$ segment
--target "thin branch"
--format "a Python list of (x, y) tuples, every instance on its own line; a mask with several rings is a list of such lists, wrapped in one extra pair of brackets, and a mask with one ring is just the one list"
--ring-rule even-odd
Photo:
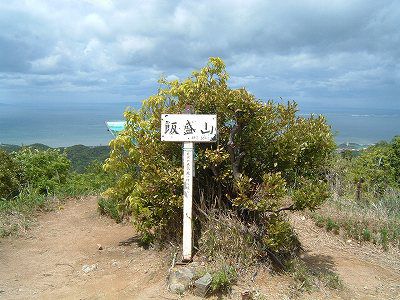
[(279, 208), (278, 210), (266, 210), (266, 212), (268, 212), (276, 214), (282, 211), (292, 211), (296, 210), (294, 206), (294, 204), (289, 205), (291, 206)]

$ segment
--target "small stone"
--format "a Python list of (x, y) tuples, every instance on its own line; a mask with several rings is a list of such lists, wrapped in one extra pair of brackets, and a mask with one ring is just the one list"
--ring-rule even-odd
[(301, 219), (302, 221), (306, 220), (305, 216), (302, 216)]
[(94, 265), (83, 265), (82, 270), (83, 272), (87, 274), (88, 273), (95, 270), (96, 268), (97, 270), (97, 264), (92, 264)]
[(174, 284), (170, 284), (169, 289), (172, 293), (178, 294), (180, 295), (184, 293), (186, 288), (185, 289), (185, 285), (181, 283), (172, 283)]
[(99, 251), (103, 250), (103, 248), (101, 244), (97, 244), (98, 250), (101, 250)]
[(244, 300), (249, 300), (253, 299), (252, 294), (249, 290), (245, 290), (247, 291), (243, 291), (241, 294), (241, 299)]
[(185, 292), (191, 285), (195, 274), (195, 270), (191, 268), (185, 267), (176, 267), (171, 270), (171, 271), (169, 275), (168, 282), (168, 287), (170, 291), (174, 293), (181, 294)]
[(349, 239), (345, 242), (347, 243), (351, 243), (352, 241), (353, 240)]
[(195, 284), (195, 289), (194, 291), (195, 295), (202, 297), (205, 297), (210, 287), (212, 281), (212, 277), (210, 273), (206, 273), (206, 274), (197, 280), (195, 281), (194, 286)]

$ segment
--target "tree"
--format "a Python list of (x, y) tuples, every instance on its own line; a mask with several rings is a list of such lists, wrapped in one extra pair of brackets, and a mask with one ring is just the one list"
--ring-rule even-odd
[(218, 58), (211, 58), (206, 66), (183, 81), (161, 79), (158, 93), (145, 100), (139, 110), (129, 109), (124, 113), (127, 123), (126, 129), (110, 143), (111, 153), (105, 164), (105, 169), (119, 174), (119, 179), (114, 186), (106, 191), (105, 196), (115, 199), (126, 209), (132, 213), (135, 224), (146, 240), (156, 237), (167, 237), (181, 229), (182, 201), (182, 152), (180, 143), (165, 143), (160, 140), (161, 113), (181, 113), (188, 104), (199, 114), (217, 114), (219, 132), (217, 144), (196, 144), (196, 176), (194, 182), (194, 202), (197, 215), (211, 208), (236, 211), (242, 219), (257, 222), (264, 231), (263, 239), (270, 248), (279, 251), (291, 233), (290, 228), (282, 216), (282, 212), (317, 208), (329, 195), (325, 178), (326, 165), (335, 147), (330, 128), (322, 116), (301, 117), (296, 115), (297, 109), (296, 103), (279, 104), (272, 101), (262, 102), (244, 89), (230, 89), (227, 84), (228, 76), (223, 61)]

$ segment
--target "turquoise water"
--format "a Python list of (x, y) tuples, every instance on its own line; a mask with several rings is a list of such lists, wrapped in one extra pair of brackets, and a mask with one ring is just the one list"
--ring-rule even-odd
[[(106, 145), (112, 139), (112, 135), (107, 131), (105, 121), (123, 120), (123, 112), (127, 106), (140, 107), (140, 103), (55, 103), (49, 104), (42, 103), (8, 104), (0, 103), (0, 143), (13, 144), (24, 144), (41, 143), (51, 146), (68, 146), (77, 144), (92, 145)], [(368, 144), (383, 140), (389, 140), (395, 135), (400, 135), (400, 110), (354, 109), (339, 110), (329, 109), (301, 109), (299, 114), (307, 116), (310, 112), (324, 114), (336, 135), (337, 143), (348, 142), (356, 142), (362, 144)]]

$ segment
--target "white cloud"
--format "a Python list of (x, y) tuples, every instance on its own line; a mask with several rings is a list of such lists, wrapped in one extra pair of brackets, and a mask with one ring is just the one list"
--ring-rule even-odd
[[(247, 86), (260, 98), (300, 96), (311, 99), (329, 93), (338, 99), (350, 90), (363, 95), (377, 85), (377, 91), (385, 93), (381, 87), (386, 86), (386, 98), (395, 103), (397, 97), (394, 92), (399, 90), (399, 82), (400, 4), (396, 1), (284, 1), (143, 1), (79, 0), (45, 1), (41, 0), (21, 1), (0, 2), (0, 74), (17, 76), (15, 83), (26, 81), (33, 96), (36, 88), (40, 92), (44, 86), (61, 92), (66, 89), (81, 92), (87, 84), (87, 92), (95, 90), (106, 92), (147, 96), (157, 87), (156, 80), (162, 73), (169, 78), (185, 78), (191, 70), (204, 66), (209, 56), (220, 56), (224, 59), (231, 74), (231, 84), (235, 86)], [(0, 75), (0, 86), (12, 89), (13, 82)]]

